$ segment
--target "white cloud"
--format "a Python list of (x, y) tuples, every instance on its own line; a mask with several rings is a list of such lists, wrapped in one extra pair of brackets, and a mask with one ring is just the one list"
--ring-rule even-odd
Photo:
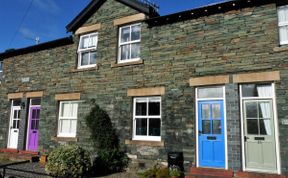
[(34, 0), (34, 4), (33, 5), (37, 8), (39, 8), (39, 10), (44, 10), (46, 12), (53, 14), (58, 14), (61, 10), (61, 9), (58, 5), (54, 0)]
[(30, 29), (26, 27), (21, 27), (19, 30), (19, 34), (20, 32), (21, 36), (27, 39), (28, 37), (28, 39), (32, 39), (36, 37), (36, 34)]

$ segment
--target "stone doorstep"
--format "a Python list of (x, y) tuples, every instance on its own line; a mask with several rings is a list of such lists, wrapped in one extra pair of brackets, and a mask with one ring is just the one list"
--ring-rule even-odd
[(32, 155), (37, 155), (40, 153), (37, 152), (24, 150), (19, 150), (19, 153), (23, 154)]
[(233, 176), (233, 171), (231, 170), (218, 169), (204, 168), (199, 168), (193, 167), (189, 169), (191, 170), (190, 171), (186, 177), (188, 178), (188, 177), (190, 178), (194, 176), (198, 177), (200, 176), (205, 177), (203, 176), (208, 177), (215, 177), (232, 178)]
[(199, 175), (186, 175), (185, 178), (223, 178), (221, 177), (217, 176), (219, 177), (213, 176)]
[(25, 161), (29, 160), (31, 162), (35, 162), (39, 161), (39, 159), (38, 152), (34, 152), (21, 150), (7, 149), (1, 149), (0, 152), (0, 157), (6, 158), (12, 161)]
[(7, 148), (5, 149), (0, 149), (0, 152), (3, 153), (17, 153), (20, 151), (16, 149), (11, 149)]
[(236, 172), (235, 175), (236, 178), (286, 178), (286, 176), (282, 175), (275, 174), (261, 173), (250, 172), (246, 172), (238, 171), (240, 172)]
[(184, 177), (187, 178), (285, 178), (287, 177), (283, 175), (273, 174), (262, 173), (250, 172), (241, 172), (243, 171), (235, 172), (235, 173), (231, 170), (218, 169), (206, 168), (198, 168), (192, 167), (191, 169), (190, 167), (190, 172)]

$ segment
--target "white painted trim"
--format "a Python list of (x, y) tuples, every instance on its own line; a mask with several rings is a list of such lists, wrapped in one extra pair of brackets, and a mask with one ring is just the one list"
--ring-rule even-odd
[(13, 116), (12, 110), (13, 112), (13, 104), (14, 100), (11, 100), (10, 111), (9, 123), (8, 132), (7, 147), (8, 149), (10, 145), (10, 135), (11, 131), (10, 130), (12, 125), (11, 121), (12, 123), (11, 119), (12, 121), (11, 117)]
[[(133, 131), (132, 140), (147, 141), (161, 141), (162, 125), (162, 98), (159, 96), (150, 96), (146, 97), (134, 97), (133, 100)], [(137, 118), (146, 118), (147, 120), (151, 118), (160, 118), (160, 136), (136, 136), (136, 100), (140, 98), (143, 99), (147, 100), (145, 102), (147, 105), (147, 115), (145, 116), (137, 116)], [(156, 98), (160, 103), (160, 115), (158, 116), (148, 116), (149, 109), (148, 105), (150, 97), (151, 98)], [(149, 131), (149, 125), (147, 121), (147, 131)]]
[(198, 89), (201, 88), (210, 88), (208, 87), (196, 87), (195, 90), (195, 94), (196, 102), (195, 106), (196, 124), (196, 161), (196, 167), (199, 167), (199, 155), (198, 130), (198, 102), (201, 101), (213, 101), (218, 100), (216, 101), (222, 100), (223, 102), (224, 122), (224, 136), (225, 142), (224, 140), (225, 148), (225, 169), (228, 170), (228, 149), (227, 130), (226, 105), (226, 90), (225, 85), (219, 85), (222, 87), (223, 91), (223, 97), (215, 98), (204, 98), (198, 99)]
[(277, 173), (280, 174), (281, 174), (281, 163), (280, 159), (281, 159), (280, 153), (280, 149), (279, 144), (280, 146), (279, 136), (278, 119), (277, 107), (276, 100), (276, 94), (275, 83), (272, 83), (273, 98), (272, 98), (274, 113), (274, 127), (276, 148), (276, 152), (277, 168)]
[[(9, 130), (8, 137), (7, 148), (11, 148), (11, 147), (10, 146), (11, 129), (13, 122), (14, 110), (20, 110), (19, 123), (20, 125), (21, 119), (21, 107), (19, 106), (13, 106), (14, 100), (12, 100), (11, 105), (10, 118), (8, 119), (10, 119), (9, 123), (9, 127), (8, 132)], [(17, 146), (18, 148), (19, 133), (19, 127), (18, 130), (18, 135), (17, 142)], [(13, 150), (14, 149), (16, 148), (12, 148)]]
[(29, 136), (30, 122), (30, 120), (31, 116), (30, 118), (31, 114), (31, 100), (30, 98), (29, 103), (28, 115), (27, 124), (28, 124), (26, 132), (26, 143), (25, 150), (28, 150)]
[[(124, 63), (138, 61), (140, 60), (140, 57), (136, 58), (131, 58), (123, 60), (121, 60), (121, 46), (124, 45), (129, 44), (140, 43), (140, 52), (141, 50), (141, 32), (142, 24), (140, 23), (134, 23), (136, 24), (131, 24), (123, 26), (122, 25), (119, 29), (118, 36), (118, 52), (117, 50), (118, 55), (117, 59), (117, 63)], [(137, 26), (140, 25), (140, 39), (138, 40), (130, 41), (121, 43), (121, 34), (122, 36), (121, 29), (124, 28), (129, 27), (130, 29), (129, 34), (130, 32), (130, 37), (131, 35), (131, 30), (132, 32), (131, 28), (134, 26)], [(130, 46), (130, 50), (129, 48), (130, 54), (130, 58), (132, 53), (131, 54), (132, 49), (131, 48), (131, 44)]]
[(239, 90), (240, 88), (239, 92), (240, 98), (240, 115), (241, 131), (241, 143), (242, 151), (241, 149), (242, 157), (242, 165), (243, 171), (246, 171), (246, 165), (245, 167), (246, 160), (245, 155), (245, 151), (244, 136), (245, 135), (244, 132), (244, 123), (243, 108), (242, 90), (242, 85), (239, 85)]
[(277, 8), (277, 12), (278, 26), (278, 33), (279, 43), (280, 45), (284, 45), (288, 44), (288, 41), (287, 40), (285, 41), (281, 39), (280, 28), (283, 27), (287, 27), (288, 25), (288, 21), (284, 22), (279, 22), (280, 18), (279, 17), (279, 11), (283, 9), (284, 9), (284, 10), (288, 8), (288, 5), (282, 5), (284, 6), (280, 6)]
[(198, 100), (199, 102), (197, 95), (198, 97), (198, 88), (199, 87), (195, 88), (195, 98), (196, 100), (195, 107), (196, 123), (196, 128), (195, 126), (196, 130), (196, 167), (199, 167), (199, 149), (198, 138), (199, 134), (198, 123)]
[[(89, 62), (90, 64), (91, 57), (90, 53), (93, 52), (97, 52), (98, 44), (98, 32), (92, 32), (94, 33), (84, 34), (86, 35), (81, 35), (79, 41), (77, 53), (78, 53), (78, 60), (77, 69), (83, 69), (88, 68), (95, 67), (97, 63), (97, 55), (96, 58), (96, 64), (81, 65), (82, 57), (82, 53), (86, 53), (89, 52)], [(92, 35), (96, 35), (96, 46), (94, 47), (89, 47), (86, 49), (82, 49), (80, 48), (82, 40), (83, 40), (83, 38), (88, 36), (89, 38), (89, 40), (91, 40), (91, 36), (94, 36)]]
[(227, 124), (226, 109), (226, 89), (224, 85), (223, 88), (223, 105), (224, 109), (223, 107), (224, 111), (224, 130), (225, 146), (225, 169), (228, 170), (228, 145), (227, 141), (228, 143), (227, 137), (228, 139), (227, 134), (228, 136), (227, 131)]
[[(79, 102), (77, 101), (60, 101), (59, 104), (58, 122), (57, 133), (57, 137), (76, 137), (77, 134), (78, 116)], [(61, 115), (62, 107), (62, 103), (70, 104), (75, 103), (77, 103), (76, 119), (75, 117), (65, 117), (60, 119)], [(75, 133), (60, 133), (60, 121), (61, 119), (66, 120), (76, 120), (76, 129)]]
[[(241, 84), (239, 85), (240, 91), (239, 89), (240, 99), (240, 105), (241, 125), (241, 135), (242, 153), (242, 163), (243, 171), (263, 172), (264, 173), (276, 173), (281, 174), (281, 166), (280, 157), (279, 138), (278, 119), (277, 113), (276, 96), (275, 87), (275, 83), (271, 83), (272, 91), (273, 94), (272, 97), (242, 97), (242, 88), (243, 84)], [(256, 169), (252, 169), (246, 168), (246, 164), (245, 149), (244, 134), (245, 136), (244, 127), (244, 122), (245, 122), (243, 114), (244, 113), (243, 104), (243, 100), (245, 99), (249, 100), (258, 99), (267, 99), (271, 100), (272, 98), (272, 107), (274, 115), (273, 114), (274, 120), (274, 132), (276, 148), (275, 147), (276, 153), (276, 163), (277, 171), (273, 171), (269, 170), (270, 171)]]
[(217, 98), (206, 98), (196, 99), (199, 101), (211, 101), (218, 100), (222, 100), (226, 97), (221, 97)]
[(3, 73), (4, 67), (4, 62), (2, 61), (0, 61), (0, 74)]
[[(92, 64), (88, 65), (82, 65), (84, 66), (78, 65), (78, 69), (83, 69), (96, 67), (98, 65), (96, 64)], [(97, 57), (96, 56), (96, 58), (97, 58)], [(80, 61), (79, 60), (79, 62), (80, 62)], [(96, 63), (97, 63), (97, 62), (96, 61)]]

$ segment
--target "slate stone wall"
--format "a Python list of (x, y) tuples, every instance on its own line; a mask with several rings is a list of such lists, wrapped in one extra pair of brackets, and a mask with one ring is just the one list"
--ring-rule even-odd
[(230, 169), (237, 170), (241, 170), (242, 168), (242, 164), (241, 159), (242, 161), (241, 134), (241, 129), (240, 108), (240, 102), (239, 89), (238, 85), (233, 84), (229, 84), (225, 86), (226, 94), (226, 114), (227, 132), (227, 136), (228, 158), (228, 165)]
[[(41, 148), (51, 149), (60, 144), (50, 139), (57, 135), (58, 102), (54, 99), (56, 94), (62, 93), (81, 92), (81, 102), (79, 106), (77, 133), (78, 143), (92, 149), (84, 119), (85, 114), (89, 111), (90, 106), (88, 101), (94, 98), (97, 104), (108, 113), (117, 131), (123, 149), (140, 159), (166, 160), (168, 151), (182, 151), (184, 155), (186, 165), (196, 165), (195, 130), (195, 88), (189, 86), (189, 78), (194, 77), (216, 75), (280, 70), (281, 74), (281, 81), (276, 83), (278, 117), (279, 121), (287, 117), (287, 86), (288, 74), (287, 69), (288, 63), (287, 50), (283, 47), (279, 48), (277, 21), (277, 13), (275, 4), (253, 7), (194, 19), (158, 27), (147, 28), (147, 24), (142, 23), (141, 54), (144, 64), (133, 65), (111, 68), (111, 64), (117, 60), (117, 41), (118, 27), (112, 25), (114, 19), (138, 13), (113, 0), (108, 0), (85, 24), (102, 23), (99, 33), (97, 65), (99, 69), (76, 70), (77, 62), (77, 48), (79, 37), (75, 35), (73, 44), (9, 58), (4, 60), (5, 81), (0, 90), (0, 117), (1, 121), (0, 130), (0, 146), (5, 147), (7, 140), (8, 121), (10, 108), (6, 93), (34, 91), (44, 91), (41, 105), (40, 138)], [(165, 144), (165, 147), (158, 147), (135, 145), (125, 145), (124, 141), (131, 139), (132, 131), (132, 104), (133, 98), (127, 96), (127, 90), (131, 88), (154, 87), (165, 86), (165, 93), (162, 97), (162, 128), (161, 137)], [(229, 83), (226, 87), (227, 105), (227, 121), (229, 168), (236, 170), (241, 169), (240, 124), (238, 85)], [(279, 122), (281, 159), (283, 173), (288, 174), (288, 166), (287, 127)], [(29, 78), (29, 82), (22, 82), (21, 78)]]
[(7, 146), (7, 142), (6, 140), (8, 136), (7, 134), (8, 134), (7, 128), (8, 128), (9, 121), (8, 117), (7, 117), (10, 112), (9, 106), (6, 105), (7, 101), (7, 91), (5, 87), (4, 88), (5, 75), (4, 73), (0, 73), (0, 106), (1, 110), (0, 115), (0, 146), (1, 148), (5, 148)]

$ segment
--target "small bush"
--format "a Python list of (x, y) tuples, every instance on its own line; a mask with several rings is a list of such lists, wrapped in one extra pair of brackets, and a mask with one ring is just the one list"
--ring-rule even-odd
[(171, 177), (174, 176), (179, 177), (181, 175), (181, 171), (179, 167), (174, 165), (170, 167), (169, 170), (169, 174)]
[(97, 156), (93, 163), (93, 168), (92, 173), (97, 175), (106, 174), (123, 171), (127, 167), (129, 160), (127, 156), (124, 152), (120, 151), (119, 140), (110, 118), (107, 112), (101, 108), (95, 103), (95, 99), (91, 99), (92, 107), (89, 113), (85, 117), (86, 124), (89, 129), (90, 133), (90, 138), (95, 146), (95, 151), (97, 152)]
[(169, 173), (169, 169), (166, 167), (164, 167), (158, 164), (157, 164), (143, 172), (139, 173), (138, 174), (140, 178), (170, 178)]
[(91, 167), (91, 161), (90, 156), (87, 151), (82, 148), (79, 146), (74, 145), (70, 145), (68, 146), (61, 146), (55, 149), (50, 153), (48, 157), (48, 161), (45, 167), (45, 171), (49, 174), (56, 177), (82, 177), (88, 172)]
[(103, 174), (117, 172), (123, 171), (127, 166), (129, 162), (129, 159), (125, 153), (116, 149), (112, 149), (114, 150), (99, 150), (97, 154), (99, 154), (94, 162), (94, 165), (96, 168), (97, 173), (101, 173)]

